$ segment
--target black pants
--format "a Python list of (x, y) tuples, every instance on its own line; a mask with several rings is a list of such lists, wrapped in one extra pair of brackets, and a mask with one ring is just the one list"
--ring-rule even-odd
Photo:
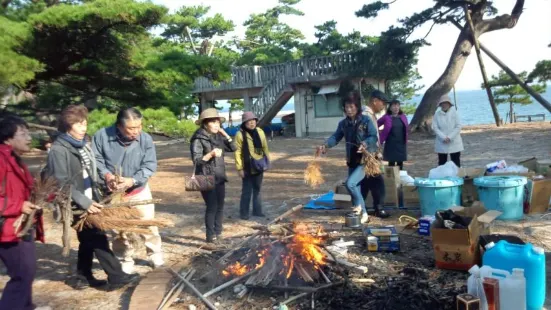
[(223, 212), (225, 195), (225, 182), (220, 184), (216, 184), (214, 189), (210, 191), (205, 191), (201, 192), (203, 198), (206, 205), (205, 223), (206, 229), (206, 233), (207, 239), (213, 237), (222, 233)]
[[(450, 156), (451, 157), (451, 161), (454, 162), (457, 167), (461, 167), (460, 162), (460, 157), (461, 153), (459, 152), (455, 152), (457, 153), (451, 153)], [(446, 154), (438, 153), (438, 165), (445, 165), (448, 160), (448, 154)]]
[(389, 161), (389, 166), (397, 166), (401, 169), (399, 170), (403, 170), (403, 162), (395, 162)]
[(32, 302), (32, 285), (36, 271), (36, 250), (34, 240), (29, 241), (25, 241), (4, 243), (0, 243), (0, 258), (7, 269), (7, 273), (10, 278), (3, 290), (0, 302), (0, 309), (6, 309), (31, 310), (35, 308)]
[(263, 178), (263, 173), (252, 175), (246, 175), (242, 180), (242, 191), (240, 203), (240, 217), (247, 217), (249, 216), (251, 197), (252, 196), (253, 211), (253, 215), (262, 215), (262, 208), (261, 189)]
[(361, 184), (361, 189), (362, 195), (366, 200), (368, 193), (369, 195), (370, 191), (373, 198), (373, 206), (376, 212), (379, 210), (385, 198), (385, 188), (384, 179), (382, 175), (374, 177), (365, 177)]
[(77, 232), (77, 236), (80, 243), (79, 245), (77, 265), (77, 271), (81, 274), (87, 277), (92, 275), (92, 268), (94, 253), (102, 268), (108, 276), (108, 281), (116, 281), (125, 274), (122, 269), (121, 264), (109, 247), (107, 236), (101, 231), (95, 228), (88, 228), (84, 227), (81, 232)]

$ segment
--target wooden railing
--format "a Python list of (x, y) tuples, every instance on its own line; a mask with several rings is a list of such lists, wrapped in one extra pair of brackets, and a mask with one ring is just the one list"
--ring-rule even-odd
[(254, 113), (260, 117), (264, 115), (268, 110), (272, 104), (276, 102), (278, 98), (282, 94), (283, 90), (287, 87), (287, 83), (285, 75), (276, 73), (270, 82), (263, 88), (258, 97), (253, 103), (251, 108)]
[(232, 74), (231, 81), (219, 83), (214, 83), (208, 79), (203, 77), (195, 80), (195, 93), (246, 88), (264, 87), (273, 82), (275, 75), (284, 75), (285, 79), (287, 83), (305, 82), (312, 80), (319, 80), (328, 75), (340, 75), (364, 69), (366, 58), (362, 62), (364, 51), (357, 51), (341, 54), (311, 58), (306, 58), (295, 61), (285, 63), (263, 66), (235, 67), (231, 69)]

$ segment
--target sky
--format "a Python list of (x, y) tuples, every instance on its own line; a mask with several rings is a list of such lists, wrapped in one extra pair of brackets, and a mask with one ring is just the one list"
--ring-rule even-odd
[[(551, 50), (548, 46), (551, 42), (551, 0), (530, 0), (525, 2), (524, 11), (517, 25), (512, 29), (501, 30), (481, 35), (480, 41), (515, 72), (531, 71), (539, 60), (551, 58)], [(432, 6), (433, 0), (399, 0), (392, 4), (389, 10), (383, 11), (374, 19), (357, 18), (354, 13), (372, 0), (346, 0), (336, 1), (302, 0), (296, 7), (306, 14), (300, 17), (284, 17), (283, 21), (302, 31), (309, 43), (314, 41), (315, 25), (319, 25), (329, 20), (336, 20), (339, 32), (346, 33), (357, 30), (366, 35), (377, 35), (393, 24), (397, 24), (397, 20)], [(427, 88), (439, 78), (446, 66), (460, 30), (452, 25), (436, 25), (427, 38), (431, 45), (422, 47), (419, 51), (418, 70), (423, 78), (419, 84)], [(251, 13), (260, 13), (278, 4), (276, 0), (153, 0), (153, 2), (166, 6), (173, 11), (182, 6), (205, 5), (211, 7), (211, 13), (221, 13), (227, 19), (232, 20), (237, 27), (234, 33), (229, 34), (230, 37), (236, 35), (242, 37), (245, 29), (242, 25)], [(456, 90), (467, 90), (480, 89), (482, 78), (474, 48), (468, 59), (460, 77), (456, 83)], [(509, 14), (516, 0), (499, 0), (494, 2), (500, 14)], [(484, 55), (483, 59), (488, 75), (497, 75), (500, 69), (491, 59)], [(431, 26), (427, 24), (415, 32), (411, 38), (424, 37)]]

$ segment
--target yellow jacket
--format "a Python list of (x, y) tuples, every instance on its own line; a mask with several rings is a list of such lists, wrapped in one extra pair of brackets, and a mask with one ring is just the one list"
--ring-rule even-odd
[[(246, 133), (245, 134), (248, 140), (247, 140), (249, 151), (249, 153), (253, 159), (260, 160), (265, 154), (269, 159), (269, 151), (267, 142), (265, 134), (262, 129), (257, 127), (256, 129), (258, 132), (261, 140), (262, 146), (263, 154), (257, 154), (254, 149), (254, 145), (252, 137), (250, 134)], [(243, 159), (243, 134), (240, 129), (235, 136), (235, 141), (237, 149), (235, 152), (235, 161), (237, 170), (239, 171), (244, 169), (243, 164), (244, 160)]]

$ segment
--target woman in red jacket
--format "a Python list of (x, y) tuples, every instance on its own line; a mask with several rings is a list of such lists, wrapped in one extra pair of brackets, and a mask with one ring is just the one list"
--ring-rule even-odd
[(34, 227), (22, 238), (17, 237), (17, 233), (14, 228), (14, 223), (21, 214), (28, 214), (39, 207), (29, 202), (33, 183), (33, 179), (20, 156), (30, 150), (31, 139), (26, 121), (14, 116), (8, 116), (0, 121), (0, 224), (0, 258), (6, 267), (10, 279), (4, 289), (0, 303), (0, 309), (29, 310), (36, 308), (32, 303), (32, 285), (36, 270), (36, 258), (34, 237), (44, 243), (42, 216), (38, 215)]

